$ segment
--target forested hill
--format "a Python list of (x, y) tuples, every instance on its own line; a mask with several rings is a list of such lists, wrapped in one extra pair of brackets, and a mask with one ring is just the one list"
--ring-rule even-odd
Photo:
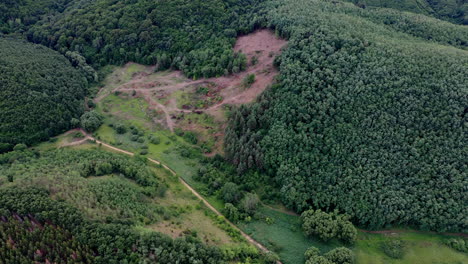
[[(408, 225), (424, 229), (462, 231), (467, 233), (468, 177), (467, 159), (468, 53), (466, 49), (467, 28), (424, 16), (394, 11), (382, 16), (379, 9), (363, 9), (347, 3), (313, 0), (276, 0), (265, 4), (266, 19), (279, 35), (289, 39), (288, 47), (277, 61), (281, 72), (279, 83), (263, 94), (256, 104), (242, 108), (233, 114), (226, 135), (226, 158), (237, 166), (238, 172), (245, 177), (245, 171), (259, 167), (274, 180), (286, 205), (300, 212), (311, 207), (330, 211), (336, 209), (352, 216), (355, 223), (372, 228), (379, 228), (389, 225)], [(446, 33), (433, 33), (443, 28)]]
[(73, 67), (67, 59), (57, 52), (43, 46), (29, 43), (25, 41), (0, 36), (0, 149), (0, 153), (10, 148), (15, 144), (22, 143), (30, 144), (47, 139), (51, 136), (64, 131), (70, 128), (72, 118), (79, 118), (84, 110), (84, 97), (87, 91), (88, 82), (83, 72)]
[(61, 52), (74, 51), (84, 56), (90, 64), (97, 67), (109, 64), (120, 64), (130, 61), (151, 65), (157, 64), (159, 70), (171, 67), (182, 70), (187, 76), (195, 78), (218, 76), (239, 71), (243, 61), (231, 51), (237, 34), (252, 31), (258, 23), (255, 14), (258, 3), (263, 1), (251, 0), (180, 0), (163, 1), (145, 0), (98, 0), (79, 2), (53, 18), (39, 21), (35, 26), (30, 28), (27, 34), (28, 40), (48, 46)]
[(64, 11), (68, 4), (75, 0), (4, 0), (0, 2), (0, 32), (4, 33), (21, 32), (27, 30), (30, 26), (34, 24), (39, 20), (45, 17), (49, 17)]
[(382, 7), (389, 8), (432, 16), (455, 23), (468, 25), (468, 2), (464, 0), (346, 0), (354, 3), (358, 6), (363, 8), (370, 7)]

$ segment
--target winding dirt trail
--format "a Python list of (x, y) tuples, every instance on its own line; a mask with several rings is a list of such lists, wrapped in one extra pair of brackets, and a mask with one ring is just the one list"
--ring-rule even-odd
[[(234, 228), (239, 231), (244, 238), (250, 243), (265, 253), (272, 252), (264, 246), (255, 240), (250, 236), (237, 227), (235, 224), (230, 221), (220, 212), (214, 207), (193, 188), (181, 177), (178, 177), (181, 183), (187, 188), (210, 209), (214, 213), (219, 216), (223, 216), (228, 223)], [(130, 156), (134, 156), (135, 154), (131, 152), (118, 148), (106, 143), (96, 139), (81, 129), (72, 129), (64, 134), (69, 134), (73, 132), (81, 132), (85, 137), (81, 140), (65, 144), (62, 147), (74, 146), (82, 144), (88, 141), (92, 141), (100, 145), (113, 150)], [(156, 160), (147, 157), (147, 160), (155, 164), (160, 165), (164, 168), (170, 172), (175, 176), (177, 176), (176, 172), (166, 165)], [(277, 264), (281, 264), (283, 263), (277, 260)]]

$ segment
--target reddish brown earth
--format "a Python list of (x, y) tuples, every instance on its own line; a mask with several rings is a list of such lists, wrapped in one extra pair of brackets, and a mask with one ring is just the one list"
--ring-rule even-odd
[[(103, 88), (94, 101), (98, 102), (113, 92), (117, 91), (131, 93), (143, 98), (148, 102), (150, 109), (154, 109), (158, 113), (158, 117), (152, 120), (173, 132), (176, 127), (197, 132), (203, 142), (214, 138), (216, 142), (212, 152), (222, 152), (223, 135), (226, 122), (225, 111), (222, 105), (238, 105), (253, 102), (267, 87), (273, 83), (278, 72), (273, 65), (274, 58), (280, 54), (283, 47), (288, 43), (284, 40), (279, 38), (270, 30), (259, 30), (253, 33), (239, 37), (234, 47), (234, 51), (241, 52), (246, 55), (248, 64), (246, 70), (240, 73), (221, 77), (196, 80), (188, 79), (179, 71), (160, 73), (152, 73), (155, 67), (149, 66), (141, 66), (143, 70), (132, 74), (130, 80), (126, 81), (125, 75), (128, 68), (135, 63), (130, 63), (113, 73), (107, 89)], [(221, 98), (203, 109), (195, 109), (182, 106), (179, 108), (177, 103), (178, 97), (177, 93), (194, 93), (196, 87), (210, 86)], [(206, 124), (199, 124), (185, 121), (185, 115), (192, 113), (201, 114), (207, 114), (214, 117), (216, 125), (207, 127)], [(243, 79), (250, 74), (256, 74), (255, 82), (246, 89), (242, 84)], [(251, 61), (254, 56), (257, 57), (257, 63), (252, 66)]]

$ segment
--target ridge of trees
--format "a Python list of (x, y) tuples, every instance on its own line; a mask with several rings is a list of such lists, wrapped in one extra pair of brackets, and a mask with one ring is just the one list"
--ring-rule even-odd
[(63, 12), (68, 5), (75, 0), (5, 0), (0, 2), (0, 32), (6, 34), (16, 32), (23, 32), (36, 23), (45, 16), (51, 16), (57, 13)]
[(246, 0), (237, 1), (229, 0), (185, 0), (163, 1), (142, 0), (136, 1), (97, 0), (99, 1), (77, 2), (51, 19), (40, 20), (27, 31), (28, 40), (50, 47), (63, 53), (75, 52), (83, 56), (90, 65), (98, 67), (110, 64), (118, 65), (130, 61), (152, 65), (156, 64), (158, 69), (172, 68), (181, 70), (190, 78), (210, 77), (239, 72), (246, 66), (245, 56), (233, 52), (232, 48), (237, 35), (249, 32), (256, 28), (259, 22), (255, 14), (260, 1)]
[(372, 7), (376, 7), (391, 8), (403, 11), (408, 11), (410, 12), (433, 16), (437, 18), (460, 24), (468, 25), (468, 2), (461, 0), (425, 0), (421, 1), (415, 0), (401, 0), (397, 1), (393, 0), (384, 1), (380, 0), (346, 0), (352, 2), (361, 8)]
[[(241, 107), (232, 114), (226, 131), (225, 148), (227, 160), (236, 166), (240, 180), (251, 181), (248, 171), (260, 168), (277, 187), (286, 206), (300, 212), (313, 208), (330, 212), (336, 209), (351, 216), (352, 223), (369, 228), (380, 228), (391, 225), (407, 225), (422, 229), (466, 232), (468, 228), (465, 218), (468, 203), (466, 166), (467, 148), (466, 130), (468, 58), (466, 51), (449, 44), (451, 38), (434, 42), (409, 33), (409, 28), (391, 26), (366, 18), (362, 12), (374, 17), (373, 10), (361, 11), (358, 7), (347, 4), (313, 0), (279, 0), (266, 3), (265, 20), (278, 34), (290, 40), (287, 49), (275, 60), (280, 69), (279, 81), (257, 99), (257, 103)], [(421, 28), (421, 35), (430, 36), (433, 26), (446, 27), (447, 36), (466, 31), (464, 27), (429, 18), (432, 26)], [(417, 17), (409, 13), (400, 15), (417, 24)]]

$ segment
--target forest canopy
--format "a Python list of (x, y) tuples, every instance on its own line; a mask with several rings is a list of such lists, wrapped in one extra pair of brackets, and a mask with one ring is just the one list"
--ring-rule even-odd
[(254, 13), (260, 1), (246, 0), (237, 1), (229, 0), (180, 0), (164, 1), (142, 0), (137, 1), (121, 0), (100, 0), (94, 1), (77, 2), (51, 19), (41, 20), (27, 31), (28, 40), (53, 48), (63, 53), (76, 52), (85, 57), (88, 63), (96, 67), (112, 64), (122, 64), (129, 61), (158, 66), (157, 69), (166, 69), (170, 67), (182, 70), (189, 77), (194, 78), (218, 76), (239, 71), (245, 59), (233, 53), (232, 47), (238, 34), (252, 31), (258, 23)]
[[(232, 115), (226, 134), (225, 148), (227, 159), (233, 163), (242, 177), (247, 177), (249, 169), (260, 168), (272, 178), (280, 190), (283, 202), (288, 206), (301, 212), (310, 208), (332, 211), (336, 209), (351, 216), (354, 223), (371, 228), (379, 228), (389, 225), (408, 225), (424, 229), (467, 231), (466, 215), (468, 200), (466, 193), (467, 179), (467, 139), (466, 135), (468, 95), (468, 55), (465, 42), (454, 45), (456, 39), (468, 36), (466, 28), (428, 17), (420, 20), (421, 15), (388, 13), (394, 23), (386, 25), (384, 17), (373, 14), (374, 10), (364, 10), (347, 3), (312, 0), (276, 0), (265, 4), (266, 19), (279, 35), (289, 39), (289, 46), (277, 60), (281, 73), (278, 83), (260, 97), (257, 103), (240, 109)], [(436, 42), (431, 36), (437, 28), (444, 28), (446, 34)], [(425, 22), (416, 32), (404, 24), (418, 24), (418, 20)]]
[(83, 99), (87, 91), (88, 82), (82, 71), (74, 68), (68, 60), (57, 52), (43, 46), (33, 44), (7, 37), (0, 37), (0, 132), (0, 144), (13, 144), (23, 143), (30, 144), (44, 140), (70, 128), (70, 122), (72, 118), (79, 118), (84, 110)]
[(410, 12), (423, 14), (456, 23), (468, 25), (468, 2), (461, 0), (390, 0), (346, 0), (354, 3), (358, 6), (363, 8), (370, 7), (380, 7), (391, 8)]
[(70, 2), (75, 0), (4, 0), (0, 2), (0, 33), (24, 32), (27, 29), (45, 16), (49, 16), (63, 11)]

